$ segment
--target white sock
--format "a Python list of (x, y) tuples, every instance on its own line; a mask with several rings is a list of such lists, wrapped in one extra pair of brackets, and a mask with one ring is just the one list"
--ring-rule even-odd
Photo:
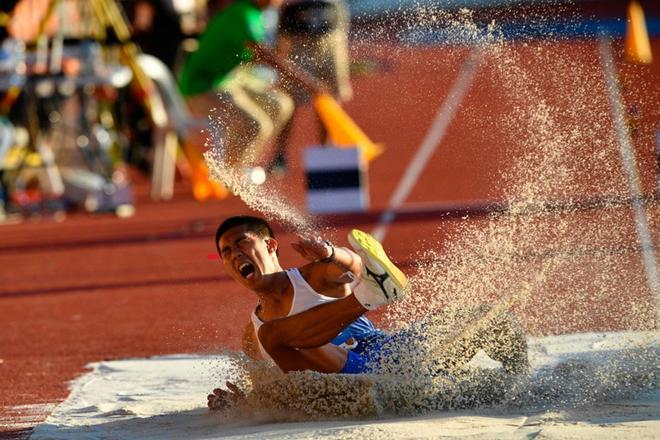
[(374, 310), (386, 303), (386, 299), (380, 289), (376, 289), (370, 285), (370, 283), (365, 282), (360, 278), (351, 283), (350, 287), (355, 297), (362, 306), (369, 310)]

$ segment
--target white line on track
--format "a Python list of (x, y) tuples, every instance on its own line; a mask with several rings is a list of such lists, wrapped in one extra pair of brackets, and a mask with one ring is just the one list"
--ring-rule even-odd
[(657, 261), (654, 250), (654, 246), (649, 229), (647, 219), (642, 200), (642, 194), (640, 186), (638, 170), (629, 132), (625, 123), (625, 115), (622, 96), (618, 84), (615, 66), (609, 41), (606, 37), (602, 36), (599, 43), (600, 55), (602, 59), (610, 104), (621, 157), (628, 182), (629, 190), (634, 211), (635, 224), (642, 250), (642, 258), (648, 285), (650, 289), (655, 302), (656, 318), (656, 327), (659, 323), (660, 303), (660, 282), (658, 272)]
[(444, 137), (447, 129), (474, 79), (481, 57), (480, 49), (472, 49), (463, 65), (446, 98), (438, 110), (425, 137), (416, 152), (388, 203), (387, 209), (381, 216), (378, 224), (372, 233), (380, 242), (384, 239), (389, 225), (396, 218), (396, 213), (408, 196), (414, 187), (430, 158)]

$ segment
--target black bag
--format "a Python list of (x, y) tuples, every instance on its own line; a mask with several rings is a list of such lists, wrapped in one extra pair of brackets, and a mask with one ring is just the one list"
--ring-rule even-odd
[(292, 34), (323, 35), (337, 28), (339, 21), (339, 12), (337, 4), (331, 1), (325, 0), (310, 0), (283, 6), (280, 11), (280, 31)]

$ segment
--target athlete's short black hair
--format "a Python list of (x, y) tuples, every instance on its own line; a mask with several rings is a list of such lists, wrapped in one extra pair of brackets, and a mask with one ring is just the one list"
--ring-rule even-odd
[(263, 238), (275, 238), (275, 235), (271, 227), (265, 219), (257, 217), (245, 215), (235, 216), (227, 218), (221, 223), (216, 232), (215, 243), (219, 254), (220, 254), (219, 241), (224, 233), (233, 228), (239, 226), (247, 226), (248, 231), (252, 232)]

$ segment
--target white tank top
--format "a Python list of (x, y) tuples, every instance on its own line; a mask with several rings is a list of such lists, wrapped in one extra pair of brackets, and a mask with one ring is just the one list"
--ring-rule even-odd
[[(339, 298), (330, 297), (317, 293), (307, 282), (303, 277), (298, 268), (293, 268), (285, 271), (293, 287), (293, 299), (291, 308), (287, 316), (294, 315), (324, 303), (335, 301)], [(251, 317), (259, 349), (262, 355), (266, 359), (271, 359), (259, 340), (258, 335), (258, 331), (263, 322), (256, 316), (256, 308), (252, 313)]]

